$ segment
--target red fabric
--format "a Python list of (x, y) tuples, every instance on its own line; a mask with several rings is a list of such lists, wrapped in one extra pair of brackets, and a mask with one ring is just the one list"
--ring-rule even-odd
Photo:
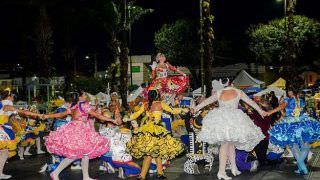
[(252, 119), (255, 125), (261, 128), (262, 132), (266, 137), (265, 136), (265, 140), (269, 140), (269, 135), (268, 131), (269, 131), (271, 124), (270, 126), (271, 118), (269, 117), (264, 117), (266, 118), (261, 117), (257, 111), (253, 111), (249, 113), (247, 113), (250, 118)]
[(189, 85), (189, 77), (187, 76), (174, 76), (172, 77), (158, 78), (152, 81), (152, 82), (149, 87), (145, 88), (148, 92), (151, 87), (154, 88), (155, 88), (161, 92), (159, 93), (163, 93), (176, 94), (183, 93), (187, 88)]

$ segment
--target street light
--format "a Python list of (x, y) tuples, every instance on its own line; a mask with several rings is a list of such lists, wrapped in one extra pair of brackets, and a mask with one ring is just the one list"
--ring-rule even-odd
[[(97, 53), (96, 50), (93, 54), (94, 58), (94, 77), (98, 76), (97, 75)], [(86, 54), (85, 59), (89, 60), (91, 58), (89, 57), (91, 56), (87, 55)]]

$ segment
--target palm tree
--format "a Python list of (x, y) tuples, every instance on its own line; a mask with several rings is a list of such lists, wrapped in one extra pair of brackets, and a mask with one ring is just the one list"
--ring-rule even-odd
[[(114, 19), (112, 28), (110, 28), (110, 24), (107, 24), (106, 27), (110, 33), (112, 37), (110, 38), (112, 39), (111, 46), (113, 50), (114, 54), (114, 63), (119, 59), (120, 65), (120, 85), (119, 89), (122, 101), (123, 106), (127, 109), (127, 102), (128, 80), (128, 68), (129, 62), (128, 58), (129, 52), (128, 43), (129, 27), (144, 14), (152, 12), (152, 9), (144, 9), (140, 7), (136, 6), (136, 8), (132, 9), (130, 18), (128, 18), (128, 4), (133, 5), (134, 1), (132, 0), (117, 0), (112, 3)], [(117, 73), (111, 73), (114, 75)]]
[(51, 75), (51, 72), (50, 63), (53, 52), (53, 40), (52, 36), (53, 32), (50, 21), (47, 14), (46, 8), (43, 5), (40, 9), (40, 19), (37, 25), (35, 33), (36, 37), (37, 54), (40, 67), (40, 75), (47, 78)]
[(203, 17), (200, 23), (202, 24), (200, 24), (203, 28), (203, 32), (202, 30), (203, 35), (204, 53), (205, 67), (204, 71), (205, 73), (205, 77), (204, 81), (207, 88), (206, 93), (207, 96), (210, 96), (212, 88), (212, 82), (211, 84), (212, 78), (212, 69), (214, 58), (214, 47), (213, 49), (214, 36), (213, 23), (214, 17), (211, 12), (211, 0), (202, 0), (202, 9)]
[(300, 89), (303, 84), (303, 82), (299, 76), (297, 76), (298, 73), (295, 65), (296, 63), (296, 50), (297, 50), (293, 41), (294, 17), (295, 8), (296, 4), (296, 0), (288, 0), (287, 2), (286, 13), (287, 17), (284, 17), (287, 19), (286, 30), (287, 31), (285, 39), (286, 47), (284, 61), (283, 67), (284, 67), (282, 74), (287, 81), (286, 86), (286, 88)]

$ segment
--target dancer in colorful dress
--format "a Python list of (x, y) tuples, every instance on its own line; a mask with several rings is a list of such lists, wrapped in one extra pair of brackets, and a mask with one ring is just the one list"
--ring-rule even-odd
[(172, 159), (178, 155), (184, 150), (182, 142), (178, 140), (173, 138), (170, 134), (161, 124), (161, 116), (163, 111), (167, 111), (176, 114), (182, 113), (188, 111), (186, 109), (176, 108), (173, 109), (163, 102), (160, 101), (160, 96), (157, 90), (153, 89), (150, 89), (148, 95), (148, 103), (144, 103), (140, 108), (140, 110), (130, 116), (128, 119), (124, 118), (123, 120), (126, 121), (133, 120), (137, 118), (145, 111), (147, 117), (146, 122), (142, 122), (139, 128), (135, 129), (133, 133), (131, 140), (127, 145), (128, 150), (133, 157), (139, 159), (144, 157), (142, 169), (140, 174), (139, 179), (145, 179), (151, 162), (154, 157), (156, 159), (157, 169), (157, 177), (161, 179), (167, 178), (164, 176), (162, 164), (162, 159), (168, 160)]
[(124, 127), (113, 126), (100, 132), (103, 136), (107, 137), (111, 140), (110, 150), (108, 154), (101, 157), (102, 160), (108, 163), (108, 166), (112, 166), (112, 168), (117, 169), (119, 170), (119, 174), (118, 177), (122, 179), (126, 178), (127, 177), (132, 177), (137, 176), (140, 174), (141, 170), (140, 166), (134, 162), (132, 156), (126, 151), (127, 147), (126, 145), (130, 140), (132, 135), (131, 134), (131, 130), (128, 129)]
[[(184, 164), (184, 171), (188, 174), (200, 174), (200, 172), (198, 166), (199, 162), (204, 161), (205, 163), (205, 172), (210, 172), (213, 164), (214, 158), (213, 153), (214, 149), (209, 147), (208, 143), (200, 141), (197, 137), (201, 129), (202, 125), (202, 121), (204, 116), (214, 107), (211, 107), (207, 106), (206, 108), (202, 109), (203, 110), (192, 117), (189, 115), (191, 117), (186, 117), (185, 120), (186, 129), (187, 129), (189, 137), (188, 149), (187, 160)], [(205, 98), (201, 97), (195, 102), (199, 105), (204, 99)]]
[(219, 107), (212, 110), (204, 117), (202, 128), (199, 134), (199, 139), (210, 144), (220, 144), (219, 161), (219, 171), (217, 175), (218, 179), (233, 179), (225, 173), (227, 160), (229, 160), (231, 164), (232, 174), (235, 176), (241, 174), (236, 165), (235, 147), (240, 150), (251, 151), (264, 137), (261, 131), (261, 129), (254, 125), (252, 121), (242, 110), (238, 109), (239, 101), (242, 100), (258, 111), (260, 115), (265, 115), (265, 112), (242, 91), (229, 86), (219, 91), (194, 108), (193, 112), (196, 112), (204, 107), (217, 101), (219, 102)]
[[(39, 119), (28, 118), (27, 121), (27, 125), (26, 134), (23, 141), (20, 144), (20, 146), (19, 151), (23, 151), (23, 155), (29, 156), (32, 155), (29, 151), (32, 146), (36, 144), (37, 152), (37, 154), (44, 154), (45, 152), (41, 150), (41, 140), (40, 138), (45, 130), (46, 126), (46, 124), (42, 122), (41, 123)], [(39, 113), (36, 105), (32, 105), (29, 110), (30, 111), (35, 113)], [(25, 146), (25, 151), (24, 149)]]
[(8, 122), (10, 116), (17, 113), (21, 116), (25, 116), (38, 117), (40, 116), (40, 114), (34, 113), (27, 111), (14, 108), (13, 105), (14, 96), (11, 91), (11, 90), (7, 88), (1, 94), (2, 102), (1, 100), (0, 107), (0, 127), (1, 125), (0, 132), (0, 179), (7, 179), (11, 178), (11, 175), (7, 175), (3, 173), (3, 169), (6, 162), (8, 158), (14, 156), (16, 153), (17, 144), (21, 141), (19, 136), (16, 137), (13, 130), (11, 126)]
[[(175, 94), (182, 93), (185, 91), (189, 84), (189, 80), (188, 76), (177, 68), (173, 66), (168, 63), (164, 54), (160, 53), (158, 53), (156, 57), (156, 62), (155, 62), (151, 65), (152, 71), (152, 76), (153, 80), (149, 87), (146, 89), (152, 88), (156, 88), (163, 97), (166, 94), (174, 95)], [(169, 71), (178, 72), (182, 76), (175, 76), (169, 77), (168, 75)]]
[[(63, 156), (55, 155), (56, 154), (51, 154), (51, 158), (47, 163), (42, 166), (39, 172), (42, 173), (46, 172), (46, 171), (50, 173), (52, 172), (57, 168), (60, 163), (64, 158)], [(67, 111), (70, 105), (71, 104), (66, 103), (64, 99), (60, 97), (59, 98), (53, 102), (53, 106), (56, 107), (57, 107), (56, 112), (57, 113), (62, 113)], [(53, 126), (53, 130), (57, 130), (58, 128), (63, 126), (67, 124), (67, 123), (71, 121), (71, 116), (69, 115), (63, 118), (58, 118), (54, 119)], [(72, 168), (74, 166), (71, 166), (71, 170)], [(80, 168), (81, 170), (81, 167)]]
[(87, 100), (88, 97), (84, 91), (78, 91), (79, 96), (77, 104), (70, 109), (65, 112), (61, 113), (46, 115), (42, 118), (59, 118), (64, 117), (71, 113), (72, 117), (72, 121), (56, 130), (51, 132), (49, 136), (45, 140), (45, 144), (49, 152), (65, 157), (59, 165), (50, 175), (53, 180), (58, 180), (60, 172), (68, 166), (74, 161), (81, 158), (81, 163), (83, 174), (83, 179), (86, 180), (90, 179), (88, 170), (89, 164), (89, 160), (100, 156), (105, 153), (109, 150), (109, 140), (101, 136), (96, 132), (92, 123), (89, 118), (90, 116), (99, 119), (103, 121), (110, 121), (116, 123), (120, 121), (108, 118), (97, 113), (90, 108), (92, 108)]
[(278, 123), (269, 131), (271, 144), (272, 143), (279, 146), (283, 148), (289, 146), (297, 162), (298, 170), (295, 172), (303, 174), (308, 174), (308, 170), (306, 165), (305, 160), (308, 156), (310, 149), (310, 143), (312, 143), (320, 140), (320, 122), (308, 116), (303, 110), (305, 104), (303, 100), (299, 98), (294, 90), (288, 90), (287, 97), (281, 105), (268, 113), (270, 115), (279, 111), (285, 109), (285, 117), (281, 119), (279, 123)]

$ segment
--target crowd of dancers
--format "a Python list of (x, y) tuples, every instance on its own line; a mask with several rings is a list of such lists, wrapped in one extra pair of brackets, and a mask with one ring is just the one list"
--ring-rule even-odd
[[(92, 103), (87, 93), (83, 90), (76, 90), (67, 98), (60, 98), (54, 101), (55, 112), (45, 114), (39, 113), (36, 106), (25, 109), (16, 108), (13, 104), (15, 94), (8, 88), (1, 93), (0, 114), (0, 179), (8, 179), (12, 176), (4, 174), (3, 169), (8, 158), (18, 153), (21, 160), (30, 155), (29, 148), (36, 144), (37, 154), (43, 154), (41, 147), (41, 138), (44, 138), (45, 150), (51, 154), (51, 159), (42, 167), (41, 172), (48, 172), (53, 180), (58, 180), (61, 172), (70, 165), (81, 167), (84, 180), (89, 180), (89, 160), (99, 158), (101, 162), (99, 169), (111, 173), (118, 171), (118, 178), (136, 177), (138, 179), (147, 179), (147, 173), (156, 173), (157, 179), (166, 179), (164, 171), (172, 159), (182, 154), (186, 154), (187, 160), (184, 165), (184, 171), (189, 174), (197, 174), (201, 173), (198, 167), (202, 163), (205, 171), (211, 171), (215, 155), (219, 160), (218, 179), (231, 179), (226, 170), (230, 169), (233, 176), (238, 176), (244, 171), (256, 171), (261, 166), (279, 162), (286, 152), (291, 152), (297, 164), (296, 173), (305, 175), (309, 172), (305, 161), (311, 153), (310, 148), (317, 145), (320, 140), (320, 122), (305, 111), (305, 103), (297, 94), (295, 90), (288, 89), (287, 97), (277, 100), (274, 94), (269, 97), (265, 97), (256, 102), (251, 99), (242, 91), (232, 86), (232, 82), (220, 80), (220, 88), (216, 89), (209, 98), (186, 98), (185, 92), (189, 84), (189, 77), (177, 68), (169, 64), (163, 54), (159, 53), (151, 67), (153, 80), (135, 100), (129, 103), (130, 109), (123, 108), (116, 92), (111, 94), (111, 101), (107, 104)], [(177, 71), (178, 75), (170, 76), (169, 71)], [(49, 129), (50, 133), (44, 133)]]

